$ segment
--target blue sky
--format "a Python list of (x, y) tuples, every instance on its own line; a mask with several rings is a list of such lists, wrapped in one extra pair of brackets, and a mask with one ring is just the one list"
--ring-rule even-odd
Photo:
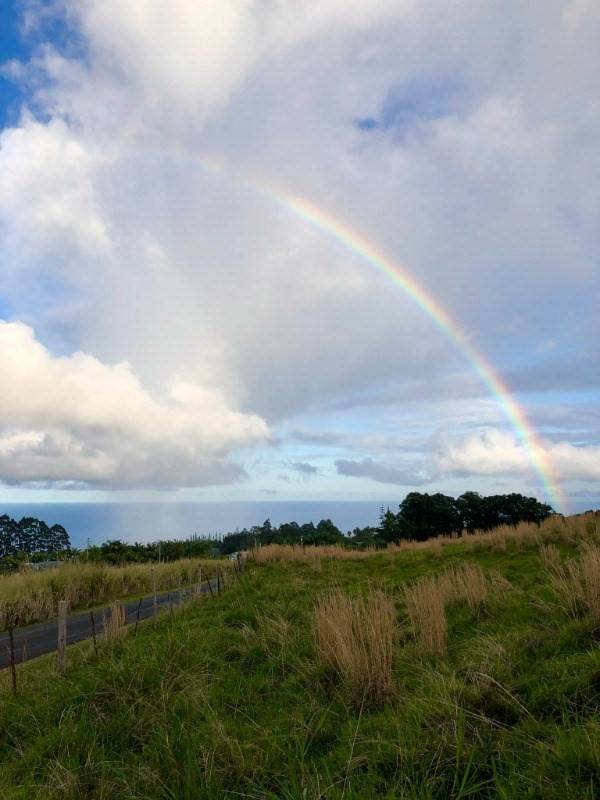
[[(0, 53), (2, 53), (2, 61), (6, 62), (13, 59), (21, 61), (27, 59), (29, 55), (29, 49), (25, 45), (19, 31), (19, 19), (13, 0), (5, 0), (0, 11)], [(4, 74), (0, 73), (0, 123), (2, 127), (17, 120), (21, 96), (18, 86)]]
[[(599, 242), (600, 113), (595, 103), (600, 13), (592, 2), (510, 2), (501, 8), (436, 3), (420, 6), (383, 0), (340, 6), (331, 0), (258, 6), (177, 0), (171, 3), (61, 0), (56, 3), (4, 3), (0, 31), (0, 367), (5, 386), (0, 403), (0, 500), (187, 499), (401, 499), (409, 491), (516, 491), (547, 496), (534, 462), (542, 463), (569, 507), (600, 503), (600, 385)], [(384, 253), (446, 309), (465, 338), (493, 368), (527, 415), (537, 443), (534, 455), (467, 359), (408, 295), (351, 249), (273, 198), (300, 196)]]

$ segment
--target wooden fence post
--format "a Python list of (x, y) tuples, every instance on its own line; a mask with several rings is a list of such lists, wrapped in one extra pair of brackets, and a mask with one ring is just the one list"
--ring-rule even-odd
[(155, 618), (159, 610), (158, 609), (157, 591), (156, 580), (156, 575), (154, 567), (152, 569), (153, 597), (153, 614)]
[(57, 665), (59, 673), (64, 673), (66, 669), (66, 655), (67, 633), (67, 612), (68, 604), (66, 600), (60, 600), (58, 606), (58, 638), (57, 661)]
[(143, 598), (140, 598), (139, 601), (137, 608), (136, 620), (135, 622), (134, 635), (137, 635), (137, 633), (140, 617), (140, 612)]
[(10, 661), (12, 681), (12, 685), (13, 693), (17, 695), (17, 679), (15, 662), (14, 641), (14, 630), (12, 626), (8, 629), (10, 644)]
[(93, 610), (90, 611), (91, 624), (94, 652), (97, 656), (98, 652), (95, 621), (94, 614)]

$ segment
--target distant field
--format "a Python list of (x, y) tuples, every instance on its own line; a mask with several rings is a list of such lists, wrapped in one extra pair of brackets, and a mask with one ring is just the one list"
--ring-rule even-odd
[(145, 798), (165, 800), (207, 798), (318, 799), (409, 798), (413, 800), (460, 798), (523, 798), (589, 800), (598, 796), (600, 783), (600, 527), (598, 517), (580, 517), (471, 537), (361, 555), (338, 549), (263, 548), (248, 558), (245, 574), (220, 597), (203, 599), (113, 642), (104, 642), (97, 657), (88, 643), (70, 649), (70, 667), (63, 678), (55, 674), (53, 659), (44, 658), (20, 668), (20, 695), (12, 696), (7, 671), (0, 676), (0, 798)]

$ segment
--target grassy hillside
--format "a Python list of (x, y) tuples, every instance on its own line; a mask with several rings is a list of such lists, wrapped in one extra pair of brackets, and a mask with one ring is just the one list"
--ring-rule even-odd
[(15, 699), (8, 691), (8, 675), (2, 674), (0, 713), (0, 797), (5, 798), (262, 798), (440, 798), (529, 798), (590, 800), (600, 793), (600, 569), (598, 520), (589, 518), (446, 542), (365, 555), (265, 549), (248, 561), (245, 577), (219, 598), (202, 600), (115, 642), (105, 644), (97, 657), (86, 644), (71, 650), (71, 666), (64, 677), (55, 676), (52, 659), (44, 659), (21, 668), (21, 693)]

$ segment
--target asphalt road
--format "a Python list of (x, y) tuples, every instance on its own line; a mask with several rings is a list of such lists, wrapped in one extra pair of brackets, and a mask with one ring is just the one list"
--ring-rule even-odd
[[(58, 620), (49, 621), (14, 630), (15, 663), (18, 664), (48, 653), (56, 651), (58, 639)], [(67, 645), (92, 638), (92, 623), (90, 610), (69, 615), (67, 623)], [(191, 590), (185, 590), (158, 594), (158, 608), (163, 610), (178, 604), (191, 595)], [(10, 642), (8, 632), (0, 633), (0, 669), (10, 666)], [(138, 613), (139, 599), (123, 603), (126, 624), (134, 624)], [(139, 609), (140, 620), (152, 617), (154, 608), (153, 595), (142, 599)], [(103, 616), (110, 617), (110, 608), (93, 610), (96, 634), (103, 632)], [(210, 592), (205, 582), (202, 586), (203, 593)], [(212, 581), (213, 591), (216, 591), (216, 582)]]

